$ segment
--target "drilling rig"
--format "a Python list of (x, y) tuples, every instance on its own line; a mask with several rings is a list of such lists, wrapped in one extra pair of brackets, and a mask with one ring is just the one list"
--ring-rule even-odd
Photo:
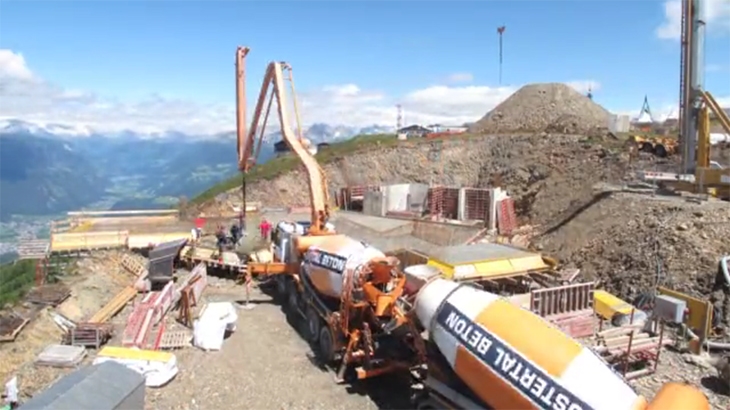
[(703, 58), (705, 34), (705, 23), (702, 19), (704, 3), (702, 0), (682, 0), (681, 29), (679, 124), (679, 151), (681, 155), (681, 167), (678, 173), (652, 172), (642, 172), (638, 175), (641, 180), (655, 182), (678, 191), (706, 194), (730, 201), (730, 168), (711, 161), (710, 152), (711, 147), (710, 134), (710, 112), (715, 116), (726, 133), (730, 135), (730, 119), (708, 90), (704, 90), (704, 75)]

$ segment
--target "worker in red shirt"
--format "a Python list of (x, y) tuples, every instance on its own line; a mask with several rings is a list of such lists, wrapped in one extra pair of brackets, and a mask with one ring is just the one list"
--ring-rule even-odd
[(263, 218), (259, 226), (262, 239), (267, 240), (269, 239), (269, 236), (272, 226), (270, 222), (264, 218)]

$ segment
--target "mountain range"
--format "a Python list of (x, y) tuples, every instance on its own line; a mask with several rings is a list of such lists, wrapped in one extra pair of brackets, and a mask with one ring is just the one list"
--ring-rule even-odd
[[(109, 209), (133, 209), (170, 206), (182, 196), (191, 197), (205, 190), (211, 185), (236, 173), (236, 151), (235, 132), (226, 132), (213, 135), (189, 135), (178, 132), (143, 134), (128, 130), (114, 133), (101, 133), (88, 128), (58, 124), (43, 124), (14, 120), (2, 120), (0, 124), (0, 220), (6, 220), (13, 215), (49, 215), (82, 208)], [(392, 128), (383, 126), (357, 127), (316, 123), (310, 126), (302, 133), (314, 144), (348, 139), (356, 135), (392, 132)], [(274, 143), (282, 139), (279, 131), (265, 135), (258, 163), (264, 162), (274, 156)]]

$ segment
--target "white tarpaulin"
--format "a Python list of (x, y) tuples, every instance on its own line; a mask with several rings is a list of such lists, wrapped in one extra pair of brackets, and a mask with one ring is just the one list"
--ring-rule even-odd
[(221, 350), (226, 331), (230, 332), (235, 331), (237, 319), (238, 319), (235, 307), (229, 302), (218, 302), (207, 304), (200, 316), (194, 323), (193, 328), (193, 344), (198, 347), (204, 350)]
[[(145, 377), (145, 385), (149, 387), (159, 387), (163, 386), (169, 382), (176, 376), (179, 371), (176, 358), (173, 354), (165, 352), (151, 352), (143, 350), (119, 348), (114, 347), (115, 352), (125, 350), (127, 354), (115, 354), (101, 355), (93, 360), (94, 365), (108, 361), (112, 361), (123, 365), (130, 369), (139, 373)], [(151, 354), (157, 353), (157, 355)]]

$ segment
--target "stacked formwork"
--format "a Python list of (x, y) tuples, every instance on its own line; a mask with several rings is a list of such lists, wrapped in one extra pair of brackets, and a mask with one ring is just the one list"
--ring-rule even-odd
[(435, 187), (429, 188), (427, 195), (427, 202), (430, 215), (435, 219), (458, 219), (459, 207), (460, 188), (437, 186)]

